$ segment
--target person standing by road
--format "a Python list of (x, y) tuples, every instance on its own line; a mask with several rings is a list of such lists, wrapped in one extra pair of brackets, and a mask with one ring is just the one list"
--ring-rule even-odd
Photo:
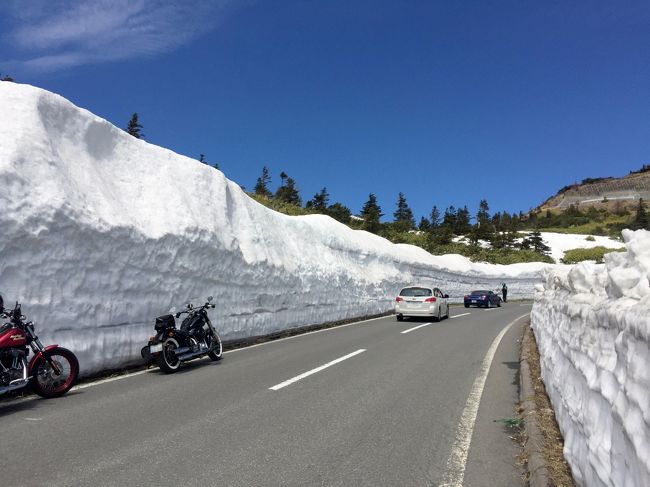
[(501, 288), (503, 300), (505, 302), (507, 302), (507, 291), (508, 291), (506, 283), (502, 283), (502, 288)]

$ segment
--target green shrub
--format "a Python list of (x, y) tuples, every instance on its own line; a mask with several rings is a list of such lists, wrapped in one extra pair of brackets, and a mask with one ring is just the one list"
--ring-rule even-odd
[(604, 255), (611, 252), (621, 252), (625, 250), (625, 248), (612, 249), (599, 246), (591, 248), (580, 248), (568, 250), (565, 253), (562, 262), (566, 264), (573, 264), (587, 260), (594, 261), (602, 264)]
[(588, 241), (595, 241), (595, 238), (592, 236), (590, 235), (586, 237), (585, 240)]
[(271, 209), (284, 214), (293, 216), (313, 214), (316, 212), (305, 209), (300, 206), (291, 203), (285, 202), (275, 198), (271, 198), (253, 193), (247, 193), (250, 197), (259, 203)]
[(430, 244), (424, 248), (434, 255), (440, 255), (453, 253), (462, 255), (467, 257), (473, 262), (483, 262), (508, 265), (509, 264), (529, 262), (537, 262), (554, 263), (554, 260), (550, 257), (536, 252), (532, 250), (508, 249), (503, 248), (499, 249), (483, 248), (479, 246), (452, 242), (451, 244), (441, 245)]

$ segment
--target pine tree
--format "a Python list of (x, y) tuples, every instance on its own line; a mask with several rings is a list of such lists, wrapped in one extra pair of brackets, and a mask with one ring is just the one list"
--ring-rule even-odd
[(313, 198), (306, 203), (306, 208), (311, 209), (317, 211), (321, 213), (325, 213), (328, 207), (329, 201), (329, 194), (324, 186), (319, 193), (315, 194)]
[(11, 76), (7, 75), (6, 75), (0, 80), (3, 81), (13, 82), (15, 81)]
[(491, 218), (491, 222), (494, 229), (498, 232), (502, 230), (502, 216), (500, 212), (496, 212), (498, 213), (493, 214)]
[(479, 208), (476, 215), (476, 220), (477, 222), (475, 228), (476, 237), (479, 239), (492, 240), (495, 231), (491, 221), (490, 222), (489, 207), (488, 202), (484, 199), (480, 201)]
[(470, 219), (470, 215), (467, 206), (462, 207), (464, 208), (458, 210), (456, 214), (456, 218), (453, 230), (456, 235), (464, 235), (468, 234), (471, 230)]
[(326, 214), (327, 214), (338, 221), (345, 224), (349, 224), (351, 217), (351, 210), (337, 201), (327, 208)]
[(199, 162), (204, 163), (206, 163), (205, 156), (205, 155), (201, 153), (199, 158)]
[(543, 239), (541, 233), (538, 228), (535, 228), (528, 238), (526, 239), (529, 247), (536, 252), (544, 255), (548, 255), (550, 251), (550, 247), (545, 244)]
[(650, 230), (650, 221), (648, 217), (647, 213), (645, 209), (643, 199), (639, 197), (639, 201), (634, 218), (631, 225), (631, 229), (635, 230), (644, 229)]
[(440, 223), (440, 212), (435, 204), (432, 208), (430, 215), (429, 221), (431, 225), (431, 229), (434, 229), (438, 227)]
[(491, 241), (491, 247), (494, 249), (502, 249), (506, 247), (505, 236), (507, 234), (500, 232), (495, 232)]
[(447, 228), (449, 231), (449, 233), (452, 233), (454, 228), (455, 228), (456, 224), (457, 215), (455, 207), (452, 205), (445, 209), (443, 220), (441, 226)]
[(140, 139), (145, 137), (141, 130), (143, 127), (139, 122), (137, 113), (133, 113), (133, 114), (128, 124), (127, 128), (127, 132), (134, 137)]
[(451, 228), (448, 226), (441, 225), (434, 229), (433, 229), (429, 239), (431, 243), (435, 246), (440, 245), (446, 245), (452, 242), (453, 234)]
[(425, 217), (421, 217), (421, 219), (418, 226), (418, 230), (422, 232), (430, 233), (431, 231), (431, 224), (429, 220)]
[(397, 208), (393, 215), (394, 217), (394, 221), (397, 225), (396, 226), (402, 231), (406, 231), (415, 229), (415, 222), (412, 211), (408, 205), (405, 198), (404, 194), (400, 192), (398, 196)]
[(294, 179), (288, 176), (283, 172), (281, 175), (282, 178), (283, 173), (286, 178), (285, 184), (284, 184), (277, 189), (275, 196), (276, 199), (280, 201), (296, 205), (301, 206), (302, 202)]
[(375, 194), (370, 193), (367, 201), (362, 208), (360, 215), (364, 219), (363, 229), (376, 234), (381, 230), (381, 226), (380, 219), (383, 215), (379, 206)]
[(513, 249), (516, 247), (516, 243), (517, 233), (509, 230), (508, 230), (503, 233), (504, 247), (507, 249)]
[(272, 192), (268, 189), (268, 185), (271, 180), (268, 169), (265, 165), (262, 170), (262, 174), (259, 178), (258, 176), (254, 191), (256, 195), (264, 196), (268, 198), (272, 198)]

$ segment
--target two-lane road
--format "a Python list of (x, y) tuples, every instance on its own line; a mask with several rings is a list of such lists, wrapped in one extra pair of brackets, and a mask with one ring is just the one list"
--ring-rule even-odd
[(394, 316), (356, 323), (225, 353), (223, 362), (196, 361), (172, 376), (154, 370), (77, 389), (57, 400), (3, 401), (0, 405), (2, 485), (113, 486), (137, 485), (166, 486), (315, 486), (521, 485), (514, 461), (516, 447), (496, 420), (512, 416), (517, 390), (517, 340), (521, 335), (521, 323), (531, 307), (510, 303), (494, 310), (452, 308), (452, 318), (435, 324), (424, 321), (397, 322)]

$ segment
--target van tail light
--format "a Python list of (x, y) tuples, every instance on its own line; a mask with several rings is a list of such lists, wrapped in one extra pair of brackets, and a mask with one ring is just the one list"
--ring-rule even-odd
[(400, 297), (396, 297), (395, 301), (398, 302), (400, 302), (404, 300)]
[(436, 302), (436, 297), (429, 297), (424, 300), (424, 302)]

